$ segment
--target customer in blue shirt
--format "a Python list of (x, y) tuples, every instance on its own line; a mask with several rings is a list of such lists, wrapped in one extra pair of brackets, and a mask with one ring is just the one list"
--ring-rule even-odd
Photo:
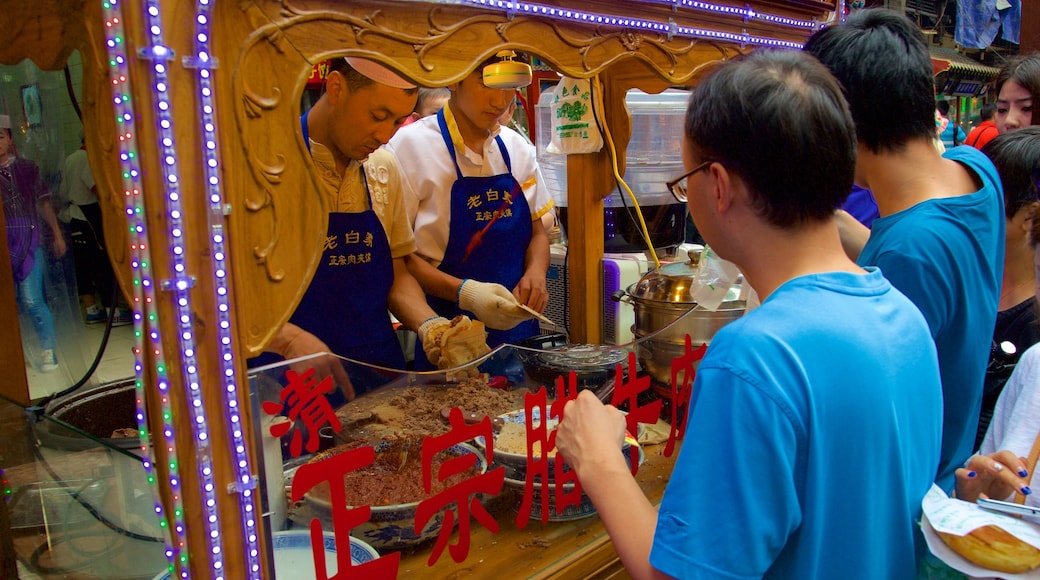
[(586, 391), (567, 404), (556, 437), (558, 452), (574, 469), (584, 491), (593, 501), (629, 574), (637, 578), (912, 578), (916, 570), (915, 531), (921, 500), (931, 485), (939, 451), (942, 409), (937, 360), (927, 325), (919, 311), (874, 268), (859, 268), (842, 249), (835, 213), (851, 190), (856, 153), (853, 124), (837, 81), (814, 59), (799, 51), (757, 51), (741, 62), (729, 61), (695, 88), (686, 116), (683, 155), (688, 172), (670, 185), (685, 183), (689, 210), (706, 241), (720, 256), (737, 264), (763, 304), (717, 332), (697, 370), (683, 444), (658, 511), (644, 496), (619, 452), (627, 419)]
[(845, 247), (860, 266), (877, 266), (893, 285), (909, 297), (925, 316), (937, 347), (944, 397), (943, 446), (935, 481), (947, 492), (953, 491), (954, 472), (972, 454), (983, 395), (983, 385), (999, 298), (1004, 258), (1005, 224), (1001, 183), (992, 162), (973, 147), (957, 147), (940, 154), (934, 146), (933, 84), (928, 46), (918, 27), (903, 14), (883, 9), (867, 9), (852, 15), (844, 24), (823, 29), (811, 36), (804, 49), (828, 67), (841, 83), (855, 123), (858, 146), (855, 180), (873, 192), (881, 214), (869, 231), (843, 213), (839, 213)]

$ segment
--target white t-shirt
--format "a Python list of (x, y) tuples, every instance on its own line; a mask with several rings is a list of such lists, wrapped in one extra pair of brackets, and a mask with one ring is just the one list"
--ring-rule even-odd
[(67, 223), (71, 218), (86, 221), (86, 216), (78, 206), (94, 204), (99, 202), (96, 193), (91, 189), (95, 187), (95, 182), (90, 168), (86, 151), (82, 149), (78, 149), (69, 155), (64, 162), (63, 177), (59, 191), (64, 206), (58, 217)]
[[(404, 196), (409, 223), (413, 224), (417, 253), (428, 259), (436, 266), (442, 261), (448, 242), (450, 227), (451, 188), (457, 178), (456, 170), (439, 128), (437, 115), (431, 115), (400, 129), (386, 147), (392, 150), (397, 157), (403, 172)], [(538, 220), (553, 207), (553, 201), (537, 162), (535, 148), (518, 133), (507, 127), (499, 127), (486, 139), (482, 152), (475, 152), (466, 147), (458, 134), (449, 104), (444, 107), (447, 123), (452, 134), (459, 166), (464, 177), (488, 177), (506, 173), (507, 167), (495, 138), (500, 135), (509, 154), (512, 174), (523, 190), (534, 221)]]
[[(1028, 457), (1034, 442), (1040, 432), (1040, 344), (1035, 344), (1023, 353), (997, 401), (992, 419), (978, 453), (989, 454), (1001, 450), (1009, 450), (1021, 457)], [(1038, 469), (1034, 469), (1030, 475), (1029, 484), (1034, 493), (1026, 496), (1026, 505), (1040, 506), (1040, 495), (1034, 491), (1040, 490), (1040, 477), (1037, 473)]]
[[(363, 161), (373, 208), (381, 222), (386, 233), (392, 258), (400, 258), (415, 251), (415, 242), (405, 211), (401, 188), (401, 175), (396, 158), (388, 151), (379, 148)], [(323, 189), (329, 212), (358, 213), (368, 209), (363, 180), (358, 169), (359, 161), (351, 161), (341, 176), (337, 171), (334, 158), (330, 150), (322, 144), (310, 140), (310, 149)]]

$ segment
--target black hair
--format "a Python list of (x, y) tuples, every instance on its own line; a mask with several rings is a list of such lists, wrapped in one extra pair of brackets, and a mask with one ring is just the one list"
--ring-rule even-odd
[(1000, 90), (1008, 80), (1014, 80), (1030, 93), (1033, 103), (1031, 125), (1040, 125), (1040, 111), (1037, 107), (1037, 101), (1040, 101), (1040, 52), (1035, 52), (1025, 55), (1019, 55), (1009, 58), (1001, 68), (994, 83), (995, 89), (995, 94), (999, 96)]
[(995, 103), (985, 103), (980, 109), (979, 113), (979, 117), (981, 121), (988, 121), (993, 118), (997, 108)]
[(703, 160), (714, 159), (741, 177), (751, 191), (752, 205), (763, 218), (774, 226), (786, 228), (810, 221), (829, 219), (851, 191), (856, 157), (856, 145), (853, 122), (836, 80), (818, 61), (799, 51), (759, 49), (743, 60), (726, 62), (693, 90), (685, 121), (685, 133), (691, 147)]
[(862, 10), (850, 16), (844, 24), (822, 29), (811, 36), (804, 48), (828, 67), (841, 84), (855, 123), (858, 140), (873, 152), (900, 150), (911, 139), (936, 137), (934, 85), (929, 51), (924, 36), (915, 24), (903, 14), (891, 10), (878, 8)]
[(997, 168), (1003, 186), (1006, 218), (1011, 219), (1020, 209), (1040, 200), (1037, 181), (1040, 177), (1040, 126), (1030, 126), (1000, 134), (985, 145), (982, 150), (992, 161)]
[(943, 99), (936, 102), (936, 107), (943, 116), (948, 116), (950, 109), (950, 101)]

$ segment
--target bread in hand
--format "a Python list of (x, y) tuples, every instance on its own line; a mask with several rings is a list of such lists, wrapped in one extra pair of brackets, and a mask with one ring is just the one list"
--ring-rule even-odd
[(972, 530), (968, 535), (962, 536), (941, 532), (936, 532), (950, 548), (966, 559), (987, 569), (1009, 573), (1022, 573), (1040, 567), (1040, 550), (1033, 546), (1017, 538), (1000, 527), (989, 525)]

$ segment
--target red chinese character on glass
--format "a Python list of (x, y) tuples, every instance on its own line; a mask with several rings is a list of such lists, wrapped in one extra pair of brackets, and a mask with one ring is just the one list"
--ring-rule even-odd
[[(569, 506), (579, 507), (581, 503), (582, 489), (575, 473), (566, 463), (566, 459), (557, 453), (553, 462), (553, 478), (551, 484), (557, 513), (561, 513)], [(561, 376), (556, 378), (556, 399), (552, 404), (549, 410), (550, 421), (553, 427), (549, 435), (547, 449), (554, 451), (557, 432), (555, 427), (563, 418), (563, 413), (566, 403), (578, 397), (577, 374), (573, 370), (568, 372), (566, 386)], [(547, 522), (548, 515), (547, 496), (543, 487), (541, 517), (543, 524)]]
[(369, 520), (371, 513), (371, 506), (351, 508), (346, 507), (351, 503), (346, 496), (344, 477), (349, 473), (372, 465), (375, 459), (375, 450), (370, 446), (363, 446), (338, 453), (320, 461), (304, 464), (297, 469), (291, 488), (291, 501), (295, 503), (301, 500), (308, 491), (323, 482), (329, 486), (329, 503), (336, 546), (336, 573), (328, 574), (321, 521), (317, 518), (312, 519), (309, 526), (315, 571), (315, 577), (319, 580), (345, 580), (349, 578), (395, 578), (398, 572), (400, 553), (394, 552), (372, 561), (353, 567), (349, 550), (350, 530)]
[(312, 368), (301, 374), (289, 369), (285, 374), (289, 384), (280, 391), (279, 398), (282, 403), (267, 401), (262, 404), (263, 412), (273, 416), (280, 414), (287, 408), (285, 414), (289, 420), (272, 425), (269, 430), (272, 436), (279, 439), (283, 436), (299, 421), (300, 427), (294, 430), (289, 450), (294, 458), (301, 454), (305, 437), (307, 451), (311, 453), (316, 452), (319, 446), (318, 430), (325, 425), (330, 425), (337, 434), (342, 427), (340, 422), (325, 395), (333, 391), (335, 387), (331, 375), (319, 382), (314, 378), (316, 371)]
[[(671, 365), (671, 395), (672, 399), (670, 429), (669, 437), (664, 450), (664, 455), (670, 457), (673, 453), (676, 441), (684, 436), (686, 428), (687, 410), (692, 394), (692, 386), (695, 378), (697, 363), (704, 358), (708, 345), (702, 343), (695, 351), (692, 347), (692, 342), (688, 333), (685, 337), (684, 351), (682, 355), (673, 359)], [(683, 375), (680, 382), (679, 374)]]
[[(414, 530), (418, 535), (436, 514), (444, 512), (442, 526), (428, 562), (431, 566), (438, 560), (451, 538), (455, 523), (456, 511), (449, 508), (454, 503), (456, 507), (459, 526), (459, 539), (448, 548), (455, 563), (464, 561), (468, 555), (470, 540), (470, 515), (493, 533), (498, 533), (498, 524), (479, 500), (480, 493), (494, 496), (500, 494), (504, 480), (504, 468), (498, 468), (479, 474), (478, 465), (479, 457), (472, 452), (452, 453), (454, 446), (481, 436), (487, 442), (488, 464), (493, 457), (492, 425), (488, 416), (478, 423), (467, 425), (459, 407), (453, 407), (449, 414), (450, 430), (443, 435), (424, 438), (422, 446), (423, 481), (425, 493), (429, 494), (433, 491), (434, 476), (438, 483), (460, 480), (453, 485), (420, 503), (415, 516)], [(443, 460), (434, 474), (435, 458)]]
[[(639, 405), (639, 396), (651, 389), (651, 380), (649, 376), (638, 376), (636, 369), (636, 356), (635, 352), (629, 352), (627, 362), (628, 368), (627, 381), (621, 364), (616, 365), (615, 372), (615, 383), (616, 387), (612, 396), (611, 404), (617, 407), (627, 403), (628, 413), (626, 417), (626, 425), (629, 433), (638, 434), (638, 423), (655, 424), (660, 416), (663, 401), (656, 399), (645, 405)], [(637, 473), (639, 465), (638, 457), (639, 449), (634, 445), (629, 448), (631, 471), (633, 475)]]

